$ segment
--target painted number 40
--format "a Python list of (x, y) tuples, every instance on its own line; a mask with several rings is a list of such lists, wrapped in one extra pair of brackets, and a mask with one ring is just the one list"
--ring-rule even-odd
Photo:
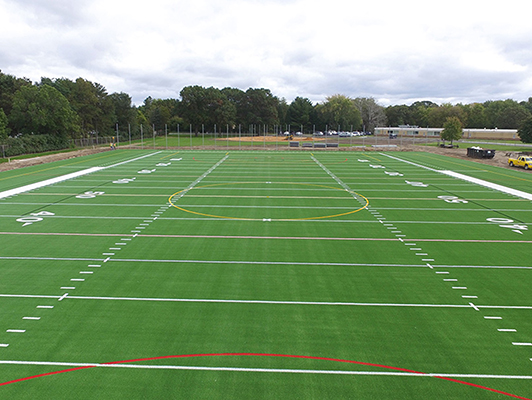
[(499, 226), (503, 228), (511, 229), (514, 232), (521, 234), (523, 234), (522, 230), (523, 231), (527, 231), (528, 230), (528, 226), (523, 224), (517, 224), (513, 222), (515, 221), (510, 219), (504, 218), (488, 218), (487, 221), (500, 224)]
[(23, 223), (23, 227), (29, 225), (33, 224), (33, 223), (42, 221), (44, 219), (41, 217), (50, 216), (54, 216), (55, 214), (50, 212), (44, 211), (40, 211), (42, 212), (35, 213), (31, 213), (29, 217), (23, 217), (16, 220), (18, 222), (19, 222)]

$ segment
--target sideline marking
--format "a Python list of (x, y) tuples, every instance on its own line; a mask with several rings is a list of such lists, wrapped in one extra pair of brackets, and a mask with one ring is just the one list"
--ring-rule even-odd
[(532, 200), (532, 194), (525, 192), (501, 185), (493, 183), (449, 170), (438, 170), (413, 162), (396, 157), (383, 153), (378, 153), (381, 155), (400, 161), (425, 169), (435, 172), (439, 173), (459, 179), (485, 187), (501, 192), (512, 195), (529, 200)]
[[(199, 354), (177, 355), (153, 357), (93, 364), (83, 364), (71, 365), (73, 368), (45, 373), (0, 383), (0, 386), (11, 384), (32, 379), (85, 369), (91, 368), (116, 366), (125, 367), (120, 364), (129, 364), (134, 362), (158, 360), (176, 358), (205, 357), (247, 356), (262, 357), (278, 357), (325, 361), (329, 361), (374, 367), (396, 371), (400, 371), (395, 373), (405, 376), (428, 377), (440, 379), (493, 392), (515, 398), (526, 400), (530, 399), (476, 384), (455, 379), (456, 377), (512, 379), (532, 379), (532, 376), (477, 375), (469, 374), (468, 375), (438, 374), (427, 373), (393, 366), (350, 360), (311, 356), (299, 355), (256, 353), (212, 353), (210, 354)], [(362, 374), (375, 374), (370, 372), (362, 371), (304, 370), (237, 368), (217, 367), (184, 367), (189, 369), (212, 368), (219, 368), (215, 370), (224, 370), (248, 372), (305, 373), (347, 374), (351, 375)], [(0, 361), (0, 363), (18, 363), (15, 361)], [(131, 365), (127, 367), (136, 367)], [(170, 366), (164, 366), (166, 369)]]
[(64, 175), (31, 184), (16, 188), (1, 192), (0, 193), (0, 199), (23, 193), (29, 191), (42, 188), (43, 187), (75, 178), (95, 172), (96, 172), (135, 161), (161, 153), (161, 151), (146, 155), (122, 162), (105, 167), (92, 167), (87, 169)]

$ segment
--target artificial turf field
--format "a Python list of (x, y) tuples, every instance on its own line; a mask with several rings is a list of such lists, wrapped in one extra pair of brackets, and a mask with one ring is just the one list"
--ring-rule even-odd
[(0, 193), (81, 171), (79, 176), (0, 198), (0, 398), (18, 399), (270, 398), (275, 399), (483, 399), (532, 398), (532, 272), (531, 247), (532, 201), (439, 172), (444, 169), (532, 194), (532, 175), (524, 171), (502, 169), (427, 153), (175, 151), (121, 150), (0, 173)]

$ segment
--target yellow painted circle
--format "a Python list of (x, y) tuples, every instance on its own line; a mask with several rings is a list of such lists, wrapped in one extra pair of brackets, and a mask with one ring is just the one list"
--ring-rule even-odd
[[(205, 185), (182, 190), (173, 194), (168, 198), (168, 202), (174, 207), (185, 212), (208, 217), (224, 219), (254, 221), (263, 221), (263, 218), (245, 218), (225, 216), (202, 213), (194, 211), (178, 206), (172, 201), (175, 196), (181, 195), (180, 198), (192, 190), (210, 187), (227, 185), (244, 184), (256, 184), (260, 182), (233, 182), (231, 183), (225, 183)], [(367, 208), (369, 204), (369, 200), (361, 194), (346, 189), (322, 185), (287, 182), (276, 182), (276, 184), (282, 184), (299, 185), (319, 187), (343, 191), (353, 194), (365, 200), (365, 204), (361, 207), (344, 213), (321, 216), (304, 218), (286, 219), (271, 219), (271, 221), (293, 221), (314, 220), (332, 218), (352, 214)]]

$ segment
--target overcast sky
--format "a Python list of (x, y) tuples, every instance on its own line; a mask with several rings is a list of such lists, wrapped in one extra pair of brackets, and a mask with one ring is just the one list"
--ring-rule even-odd
[(431, 2), (424, 0), (131, 0), (0, 0), (0, 69), (5, 73), (38, 81), (42, 77), (75, 79), (81, 77), (102, 84), (110, 92), (127, 92), (138, 105), (148, 96), (155, 98), (178, 98), (182, 88), (191, 85), (246, 88), (269, 88), (275, 95), (291, 101), (297, 96), (307, 97), (314, 102), (324, 101), (326, 96), (340, 93), (352, 97), (373, 97), (383, 105), (406, 104), (425, 99), (440, 103), (471, 102), (511, 98), (520, 101), (532, 96), (532, 29), (529, 0), (451, 0)]

